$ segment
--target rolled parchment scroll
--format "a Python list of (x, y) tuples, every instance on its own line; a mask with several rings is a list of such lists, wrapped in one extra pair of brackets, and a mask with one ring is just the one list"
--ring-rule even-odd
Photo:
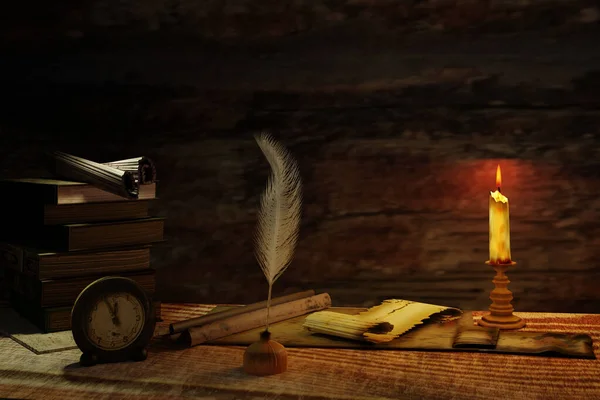
[[(238, 315), (243, 314), (262, 309), (266, 309), (267, 305), (267, 300), (240, 307), (233, 308), (228, 310), (206, 314), (199, 317), (173, 323), (169, 325), (169, 334), (174, 334), (182, 332), (190, 328), (197, 327)], [(313, 289), (301, 292), (293, 293), (288, 295), (277, 297), (271, 299), (271, 306), (272, 306), (314, 296), (315, 292)]]
[(144, 156), (140, 157), (137, 157), (128, 159), (115, 161), (104, 163), (105, 165), (125, 171), (131, 172), (139, 185), (150, 184), (156, 182), (156, 169), (152, 160)]
[(139, 186), (134, 176), (130, 171), (126, 171), (96, 162), (61, 152), (54, 152), (52, 155), (54, 159), (54, 171), (56, 175), (69, 180), (87, 183), (95, 186), (108, 192), (130, 199), (137, 199), (139, 194)]
[[(227, 336), (264, 326), (266, 321), (267, 308), (261, 309), (238, 315), (201, 326), (189, 329), (181, 334), (181, 338), (186, 345), (190, 346), (194, 346)], [(331, 306), (331, 299), (328, 293), (324, 293), (306, 298), (276, 305), (271, 307), (270, 311), (269, 320), (272, 324), (307, 314), (314, 311), (322, 310)]]

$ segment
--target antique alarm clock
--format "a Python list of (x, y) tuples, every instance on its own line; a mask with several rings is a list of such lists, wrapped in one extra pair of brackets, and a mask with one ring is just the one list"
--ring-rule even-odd
[(80, 293), (72, 309), (71, 322), (73, 337), (82, 354), (80, 358), (80, 365), (89, 366), (100, 363), (125, 361), (129, 360), (142, 361), (147, 357), (147, 347), (153, 335), (156, 323), (155, 316), (151, 300), (145, 291), (133, 280), (123, 277), (103, 277), (90, 284)]

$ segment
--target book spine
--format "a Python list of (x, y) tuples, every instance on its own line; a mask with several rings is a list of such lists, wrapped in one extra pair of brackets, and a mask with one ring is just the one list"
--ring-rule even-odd
[(71, 329), (71, 312), (72, 308), (68, 308), (68, 310), (54, 311), (56, 312), (49, 311), (45, 311), (38, 326), (42, 331), (46, 333), (62, 331), (69, 330)]
[(11, 299), (14, 300), (15, 298), (15, 293), (18, 297), (19, 301), (23, 299), (25, 295), (25, 291), (24, 284), (21, 273), (14, 270), (5, 270), (7, 278), (8, 287), (11, 293)]
[(31, 252), (25, 251), (23, 257), (23, 273), (27, 275), (32, 277), (39, 278), (40, 262), (39, 258), (36, 254)]
[(43, 286), (41, 281), (22, 275), (20, 275), (18, 279), (20, 282), (20, 289), (23, 296), (23, 302), (27, 305), (33, 305), (35, 306), (44, 305), (44, 300)]
[(0, 266), (7, 269), (11, 269), (15, 271), (21, 272), (23, 268), (23, 263), (24, 253), (22, 249), (16, 246), (11, 245), (6, 243), (0, 243)]
[(14, 272), (11, 278), (11, 282), (9, 283), (11, 292), (11, 301), (17, 310), (24, 310), (30, 307), (40, 307), (43, 303), (42, 283), (38, 280), (26, 275), (22, 273)]
[(25, 244), (25, 247), (34, 248), (39, 248), (52, 249), (56, 251), (68, 250), (69, 227), (65, 225), (45, 226), (41, 226), (34, 228), (25, 224), (21, 224), (18, 226), (14, 226), (14, 229), (10, 233), (10, 240), (12, 240)]

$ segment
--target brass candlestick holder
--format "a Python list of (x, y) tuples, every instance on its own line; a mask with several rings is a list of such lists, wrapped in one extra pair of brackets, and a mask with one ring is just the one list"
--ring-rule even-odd
[(488, 260), (486, 264), (491, 265), (496, 272), (493, 282), (496, 287), (491, 291), (490, 298), (493, 301), (489, 308), (490, 313), (485, 315), (479, 320), (478, 324), (482, 326), (502, 329), (507, 330), (519, 329), (525, 327), (525, 322), (520, 317), (513, 315), (514, 308), (511, 303), (513, 299), (513, 294), (507, 287), (510, 282), (505, 273), (509, 267), (516, 265), (516, 262), (504, 263), (492, 263)]

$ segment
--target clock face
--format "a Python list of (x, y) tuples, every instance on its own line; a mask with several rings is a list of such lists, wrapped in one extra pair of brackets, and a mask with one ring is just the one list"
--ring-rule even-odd
[(135, 341), (143, 330), (145, 319), (144, 307), (138, 298), (129, 293), (123, 292), (119, 292), (100, 295), (94, 300), (88, 313), (85, 328), (89, 341), (97, 347), (104, 350), (113, 351), (122, 349)]

